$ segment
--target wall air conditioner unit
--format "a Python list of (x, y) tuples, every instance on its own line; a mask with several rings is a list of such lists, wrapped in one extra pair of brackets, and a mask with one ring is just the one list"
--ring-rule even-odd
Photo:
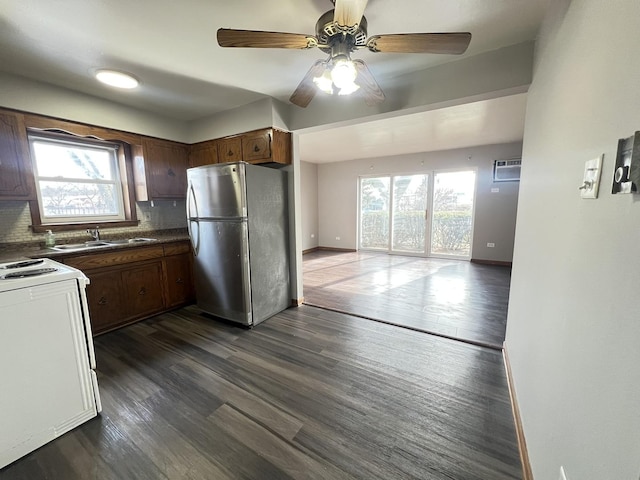
[(493, 177), (494, 182), (520, 181), (521, 163), (521, 159), (509, 159), (505, 160), (494, 160)]

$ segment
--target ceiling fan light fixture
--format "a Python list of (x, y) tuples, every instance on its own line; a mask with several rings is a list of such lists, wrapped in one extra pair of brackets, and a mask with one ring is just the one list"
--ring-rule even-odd
[(115, 70), (101, 69), (96, 72), (95, 75), (96, 79), (102, 83), (114, 87), (122, 89), (131, 89), (135, 88), (139, 85), (139, 81), (136, 78), (129, 74)]

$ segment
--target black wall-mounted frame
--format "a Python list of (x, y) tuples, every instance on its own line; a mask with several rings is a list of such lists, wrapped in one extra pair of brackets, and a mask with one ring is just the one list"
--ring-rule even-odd
[(640, 131), (636, 131), (634, 135), (627, 138), (619, 139), (613, 178), (612, 189), (612, 194), (638, 193), (638, 187), (640, 184)]

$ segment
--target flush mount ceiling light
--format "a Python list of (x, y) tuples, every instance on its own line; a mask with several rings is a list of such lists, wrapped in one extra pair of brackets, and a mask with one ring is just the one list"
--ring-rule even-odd
[(131, 75), (123, 72), (105, 69), (101, 69), (96, 72), (95, 76), (98, 81), (107, 85), (123, 89), (131, 89), (135, 88), (139, 85), (139, 81)]

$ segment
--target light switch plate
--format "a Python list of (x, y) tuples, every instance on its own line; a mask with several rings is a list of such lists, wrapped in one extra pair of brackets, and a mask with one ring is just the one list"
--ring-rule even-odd
[(590, 199), (596, 199), (598, 195), (602, 166), (603, 155), (599, 156), (599, 157), (586, 161), (584, 171), (583, 184), (580, 188), (581, 198)]

